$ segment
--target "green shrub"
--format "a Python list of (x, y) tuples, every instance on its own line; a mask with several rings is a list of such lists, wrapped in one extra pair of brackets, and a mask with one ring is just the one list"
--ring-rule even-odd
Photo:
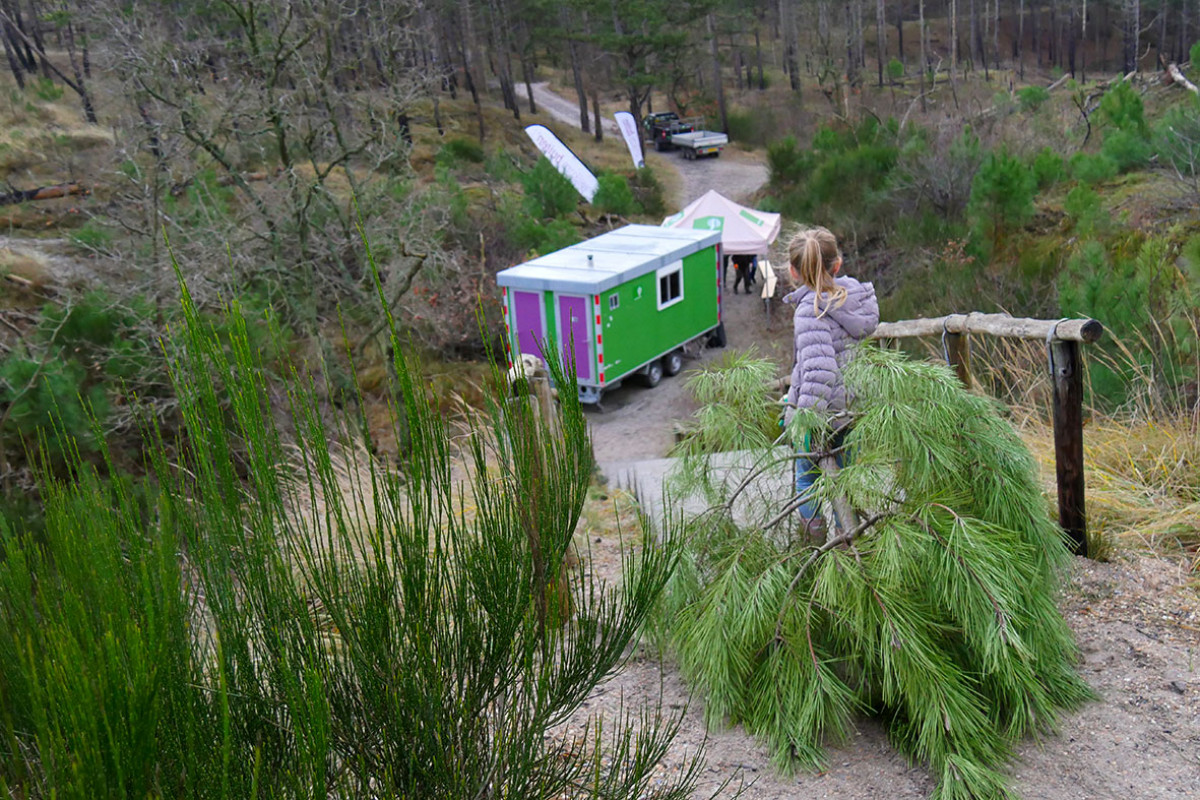
[(623, 175), (612, 173), (601, 173), (598, 177), (599, 186), (591, 204), (600, 212), (625, 217), (637, 213), (639, 209), (635, 200), (627, 179)]
[(35, 453), (43, 446), (56, 465), (61, 464), (77, 448), (84, 453), (93, 453), (99, 444), (93, 434), (93, 419), (105, 420), (109, 406), (103, 388), (92, 383), (85, 368), (76, 360), (48, 353), (36, 359), (14, 353), (0, 361), (0, 408), (7, 409), (0, 434), (9, 458), (23, 456), (26, 452)]
[(41, 100), (49, 102), (54, 102), (60, 100), (63, 96), (65, 91), (63, 87), (57, 85), (52, 79), (44, 77), (39, 77), (34, 81), (33, 88), (34, 94)]
[(1110, 406), (1121, 406), (1132, 400), (1177, 402), (1179, 389), (1195, 379), (1195, 333), (1193, 329), (1194, 310), (1200, 303), (1200, 284), (1193, 269), (1184, 274), (1175, 267), (1176, 257), (1172, 243), (1164, 237), (1139, 238), (1136, 234), (1114, 241), (1111, 252), (1099, 241), (1087, 240), (1069, 260), (1058, 281), (1059, 300), (1063, 316), (1089, 316), (1104, 321), (1107, 335), (1098, 345), (1108, 356), (1089, 359), (1089, 373), (1095, 398)]
[(1171, 108), (1156, 124), (1154, 132), (1154, 147), (1162, 159), (1182, 178), (1194, 178), (1200, 175), (1200, 102), (1192, 101)]
[(521, 180), (525, 190), (526, 210), (529, 215), (539, 219), (544, 219), (562, 216), (574, 210), (579, 202), (579, 194), (572, 184), (545, 157), (541, 157), (530, 171), (523, 174)]
[(483, 163), (485, 159), (483, 147), (477, 140), (457, 137), (447, 139), (440, 148), (435, 158), (436, 163), (453, 168), (462, 162), (475, 163)]
[(1039, 189), (1044, 190), (1061, 181), (1065, 176), (1066, 171), (1063, 156), (1048, 147), (1043, 147), (1034, 157), (1031, 163), (1031, 168)]
[(641, 207), (643, 213), (654, 218), (660, 218), (666, 215), (666, 202), (663, 188), (652, 168), (644, 167), (635, 171), (628, 181), (629, 187), (637, 204)]
[(1041, 86), (1029, 86), (1021, 89), (1016, 92), (1018, 104), (1022, 111), (1029, 112), (1036, 112), (1050, 97), (1049, 91), (1045, 88)]
[(1081, 182), (1088, 184), (1093, 184), (1109, 180), (1116, 176), (1119, 171), (1117, 163), (1110, 157), (1102, 153), (1098, 154), (1092, 154), (1077, 152), (1069, 159), (1069, 166), (1072, 177)]
[(976, 246), (984, 245), (986, 253), (994, 252), (1005, 233), (1029, 219), (1033, 213), (1033, 200), (1036, 190), (1036, 179), (1029, 167), (1003, 150), (996, 150), (987, 156), (974, 178), (967, 213)]
[(1080, 235), (1089, 236), (1102, 232), (1107, 229), (1110, 219), (1108, 212), (1104, 207), (1100, 196), (1088, 184), (1082, 184), (1069, 191), (1064, 204), (1064, 209), (1075, 221), (1076, 230)]
[(93, 252), (107, 252), (113, 241), (113, 234), (111, 230), (95, 218), (89, 218), (84, 224), (68, 233), (68, 239), (80, 248)]
[(1126, 130), (1115, 130), (1105, 135), (1101, 149), (1102, 155), (1111, 159), (1117, 166), (1118, 171), (1122, 173), (1141, 168), (1148, 163), (1152, 154), (1152, 148), (1148, 139), (1136, 133)]
[(510, 238), (519, 249), (533, 252), (540, 255), (558, 250), (576, 243), (582, 240), (578, 229), (565, 219), (556, 219), (544, 221), (529, 217), (521, 216), (509, 230)]
[(870, 144), (833, 153), (823, 160), (815, 170), (807, 185), (807, 189), (814, 203), (827, 205), (836, 208), (865, 210), (872, 194), (885, 186), (890, 173), (898, 158), (898, 150), (894, 146)]
[(801, 148), (794, 136), (789, 135), (768, 145), (767, 158), (770, 185), (781, 189), (796, 185), (805, 179), (811, 172), (814, 162), (812, 151)]
[(906, 215), (897, 220), (895, 230), (896, 242), (902, 246), (920, 248), (941, 246), (946, 242), (964, 235), (965, 231), (961, 221), (948, 218), (944, 214), (934, 211), (926, 210), (918, 214)]
[(893, 82), (899, 81), (905, 75), (905, 68), (903, 62), (893, 56), (886, 66), (885, 73), (889, 80)]
[(1138, 93), (1129, 82), (1120, 81), (1105, 93), (1101, 100), (1099, 108), (1100, 116), (1103, 121), (1119, 130), (1134, 134), (1144, 139), (1148, 138), (1149, 132), (1145, 121), (1143, 101)]
[(485, 163), (485, 171), (487, 175), (494, 179), (511, 183), (519, 183), (521, 172), (517, 158), (510, 154), (503, 148), (499, 148), (489, 155)]

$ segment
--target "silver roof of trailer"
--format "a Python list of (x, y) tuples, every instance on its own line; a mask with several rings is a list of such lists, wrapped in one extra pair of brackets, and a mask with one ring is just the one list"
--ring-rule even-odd
[(648, 225), (629, 225), (496, 273), (499, 286), (536, 291), (548, 291), (594, 294), (606, 291), (720, 242), (721, 231), (662, 228)]

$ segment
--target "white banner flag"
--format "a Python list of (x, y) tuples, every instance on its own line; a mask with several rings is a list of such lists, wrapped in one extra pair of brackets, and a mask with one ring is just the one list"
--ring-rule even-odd
[(642, 152), (640, 135), (636, 121), (633, 115), (629, 112), (622, 111), (614, 114), (615, 119), (627, 145), (636, 168), (644, 168), (645, 164)]
[(570, 149), (548, 129), (541, 125), (529, 125), (524, 129), (535, 145), (561, 174), (565, 176), (587, 201), (591, 202), (598, 188), (598, 182), (596, 178)]

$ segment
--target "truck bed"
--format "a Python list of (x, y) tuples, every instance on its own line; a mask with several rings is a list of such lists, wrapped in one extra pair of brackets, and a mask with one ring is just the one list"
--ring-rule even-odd
[(710, 131), (695, 131), (691, 132), (674, 134), (670, 138), (672, 145), (683, 150), (685, 157), (693, 158), (702, 155), (719, 155), (720, 151), (728, 142), (728, 137), (725, 133)]

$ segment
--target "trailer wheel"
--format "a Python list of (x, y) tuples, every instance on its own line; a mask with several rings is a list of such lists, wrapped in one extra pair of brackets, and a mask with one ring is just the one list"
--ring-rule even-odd
[(643, 382), (647, 387), (652, 388), (656, 386), (660, 383), (664, 373), (661, 360), (656, 360), (645, 368), (645, 372), (642, 375)]
[(683, 357), (681, 351), (677, 350), (668, 354), (662, 359), (663, 367), (663, 371), (666, 376), (675, 376), (683, 369)]
[(708, 344), (711, 347), (724, 348), (727, 343), (726, 331), (722, 322), (712, 332), (709, 337)]

